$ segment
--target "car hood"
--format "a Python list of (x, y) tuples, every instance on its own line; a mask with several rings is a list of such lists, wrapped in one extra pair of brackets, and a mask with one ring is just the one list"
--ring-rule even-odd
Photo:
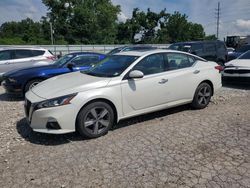
[(41, 66), (26, 68), (24, 68), (16, 70), (10, 71), (6, 73), (4, 73), (4, 77), (18, 77), (23, 76), (23, 75), (37, 72), (45, 70), (57, 68), (53, 65), (43, 65), (45, 66)]
[(233, 60), (225, 64), (227, 68), (228, 67), (246, 67), (250, 68), (250, 60), (238, 59), (234, 59), (236, 60)]
[(73, 72), (75, 73), (70, 73), (54, 77), (44, 81), (39, 84), (35, 87), (30, 90), (36, 95), (40, 97), (45, 99), (49, 99), (58, 97), (70, 94), (76, 93), (99, 88), (104, 87), (108, 84), (111, 79), (112, 78), (109, 78), (97, 77), (84, 74), (80, 72)]

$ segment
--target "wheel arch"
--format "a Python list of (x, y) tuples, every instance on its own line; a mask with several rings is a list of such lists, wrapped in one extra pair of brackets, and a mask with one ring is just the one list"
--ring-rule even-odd
[(82, 109), (86, 107), (88, 105), (94, 102), (104, 102), (110, 105), (113, 110), (114, 114), (114, 121), (115, 119), (114, 123), (115, 122), (114, 126), (118, 121), (118, 113), (117, 109), (115, 105), (111, 100), (104, 98), (94, 98), (96, 99), (92, 99), (83, 105), (78, 112), (75, 120), (75, 128), (76, 130), (76, 125), (78, 116)]
[(47, 79), (47, 78), (42, 77), (40, 76), (36, 76), (38, 77), (33, 77), (26, 80), (22, 87), (22, 91), (24, 95), (25, 93), (25, 88), (28, 83), (33, 80), (40, 79), (38, 80), (43, 80), (43, 81)]
[(211, 81), (207, 79), (205, 80), (204, 80), (201, 82), (200, 82), (198, 86), (203, 83), (205, 83), (209, 84), (212, 90), (212, 97), (214, 94), (214, 87), (212, 81)]

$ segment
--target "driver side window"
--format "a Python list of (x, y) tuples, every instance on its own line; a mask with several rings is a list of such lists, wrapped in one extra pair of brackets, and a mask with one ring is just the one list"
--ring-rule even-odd
[(72, 60), (71, 63), (72, 63), (77, 67), (86, 66), (90, 66), (95, 63), (99, 62), (99, 56), (93, 55), (86, 55), (88, 56), (84, 55), (86, 56), (79, 56)]
[(133, 70), (138, 70), (143, 72), (145, 74), (143, 75), (148, 75), (153, 74), (160, 73), (165, 71), (164, 62), (164, 58), (162, 54), (152, 54), (154, 55), (150, 55), (141, 60), (139, 63), (134, 66)]

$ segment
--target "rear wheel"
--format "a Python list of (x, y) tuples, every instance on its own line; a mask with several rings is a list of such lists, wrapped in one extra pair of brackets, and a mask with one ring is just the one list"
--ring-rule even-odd
[(25, 85), (24, 92), (24, 94), (31, 89), (44, 80), (39, 79), (35, 79), (30, 81)]
[(201, 83), (197, 88), (192, 102), (191, 106), (196, 109), (202, 109), (206, 107), (209, 103), (212, 96), (212, 90), (211, 86), (207, 83)]
[(96, 138), (105, 135), (113, 125), (114, 121), (114, 114), (113, 110), (109, 104), (99, 101), (101, 102), (95, 102), (91, 103), (82, 109), (79, 113), (77, 119), (76, 126), (77, 130), (83, 137), (90, 138)]

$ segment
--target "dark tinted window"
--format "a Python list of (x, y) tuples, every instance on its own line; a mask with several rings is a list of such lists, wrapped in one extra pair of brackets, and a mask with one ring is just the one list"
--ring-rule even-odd
[(205, 43), (204, 46), (205, 52), (216, 53), (216, 48), (215, 43)]
[(196, 43), (192, 44), (191, 50), (191, 54), (192, 53), (196, 55), (202, 54), (203, 52), (203, 44), (199, 43), (195, 44)]
[(32, 55), (35, 56), (40, 56), (45, 54), (45, 51), (41, 50), (32, 50)]
[(122, 51), (123, 47), (118, 47), (120, 48), (116, 48), (110, 51), (107, 55), (111, 55), (121, 52), (121, 49)]
[(239, 57), (237, 58), (240, 59), (250, 59), (250, 51), (247, 52), (243, 54)]
[(166, 53), (165, 55), (165, 59), (166, 59), (168, 63), (167, 70), (173, 70), (185, 68), (190, 67), (195, 63), (195, 58), (191, 57), (193, 56), (184, 55), (186, 54), (172, 53)]
[(15, 50), (15, 54), (14, 58), (17, 59), (25, 58), (32, 57), (32, 51), (30, 50)]
[(0, 54), (0, 61), (3, 60), (10, 60), (11, 58), (11, 51), (9, 50), (4, 50), (6, 51), (1, 51)]
[(217, 45), (217, 49), (220, 51), (227, 51), (225, 44), (222, 42), (218, 42)]
[(89, 66), (98, 62), (99, 62), (99, 56), (95, 55), (86, 55), (84, 56), (79, 56), (72, 60), (72, 64), (73, 63), (77, 66)]
[(139, 70), (143, 72), (145, 74), (143, 75), (148, 75), (153, 74), (160, 73), (165, 71), (164, 59), (163, 54), (154, 54), (147, 57), (146, 57), (137, 64), (135, 65), (133, 69), (135, 70)]

